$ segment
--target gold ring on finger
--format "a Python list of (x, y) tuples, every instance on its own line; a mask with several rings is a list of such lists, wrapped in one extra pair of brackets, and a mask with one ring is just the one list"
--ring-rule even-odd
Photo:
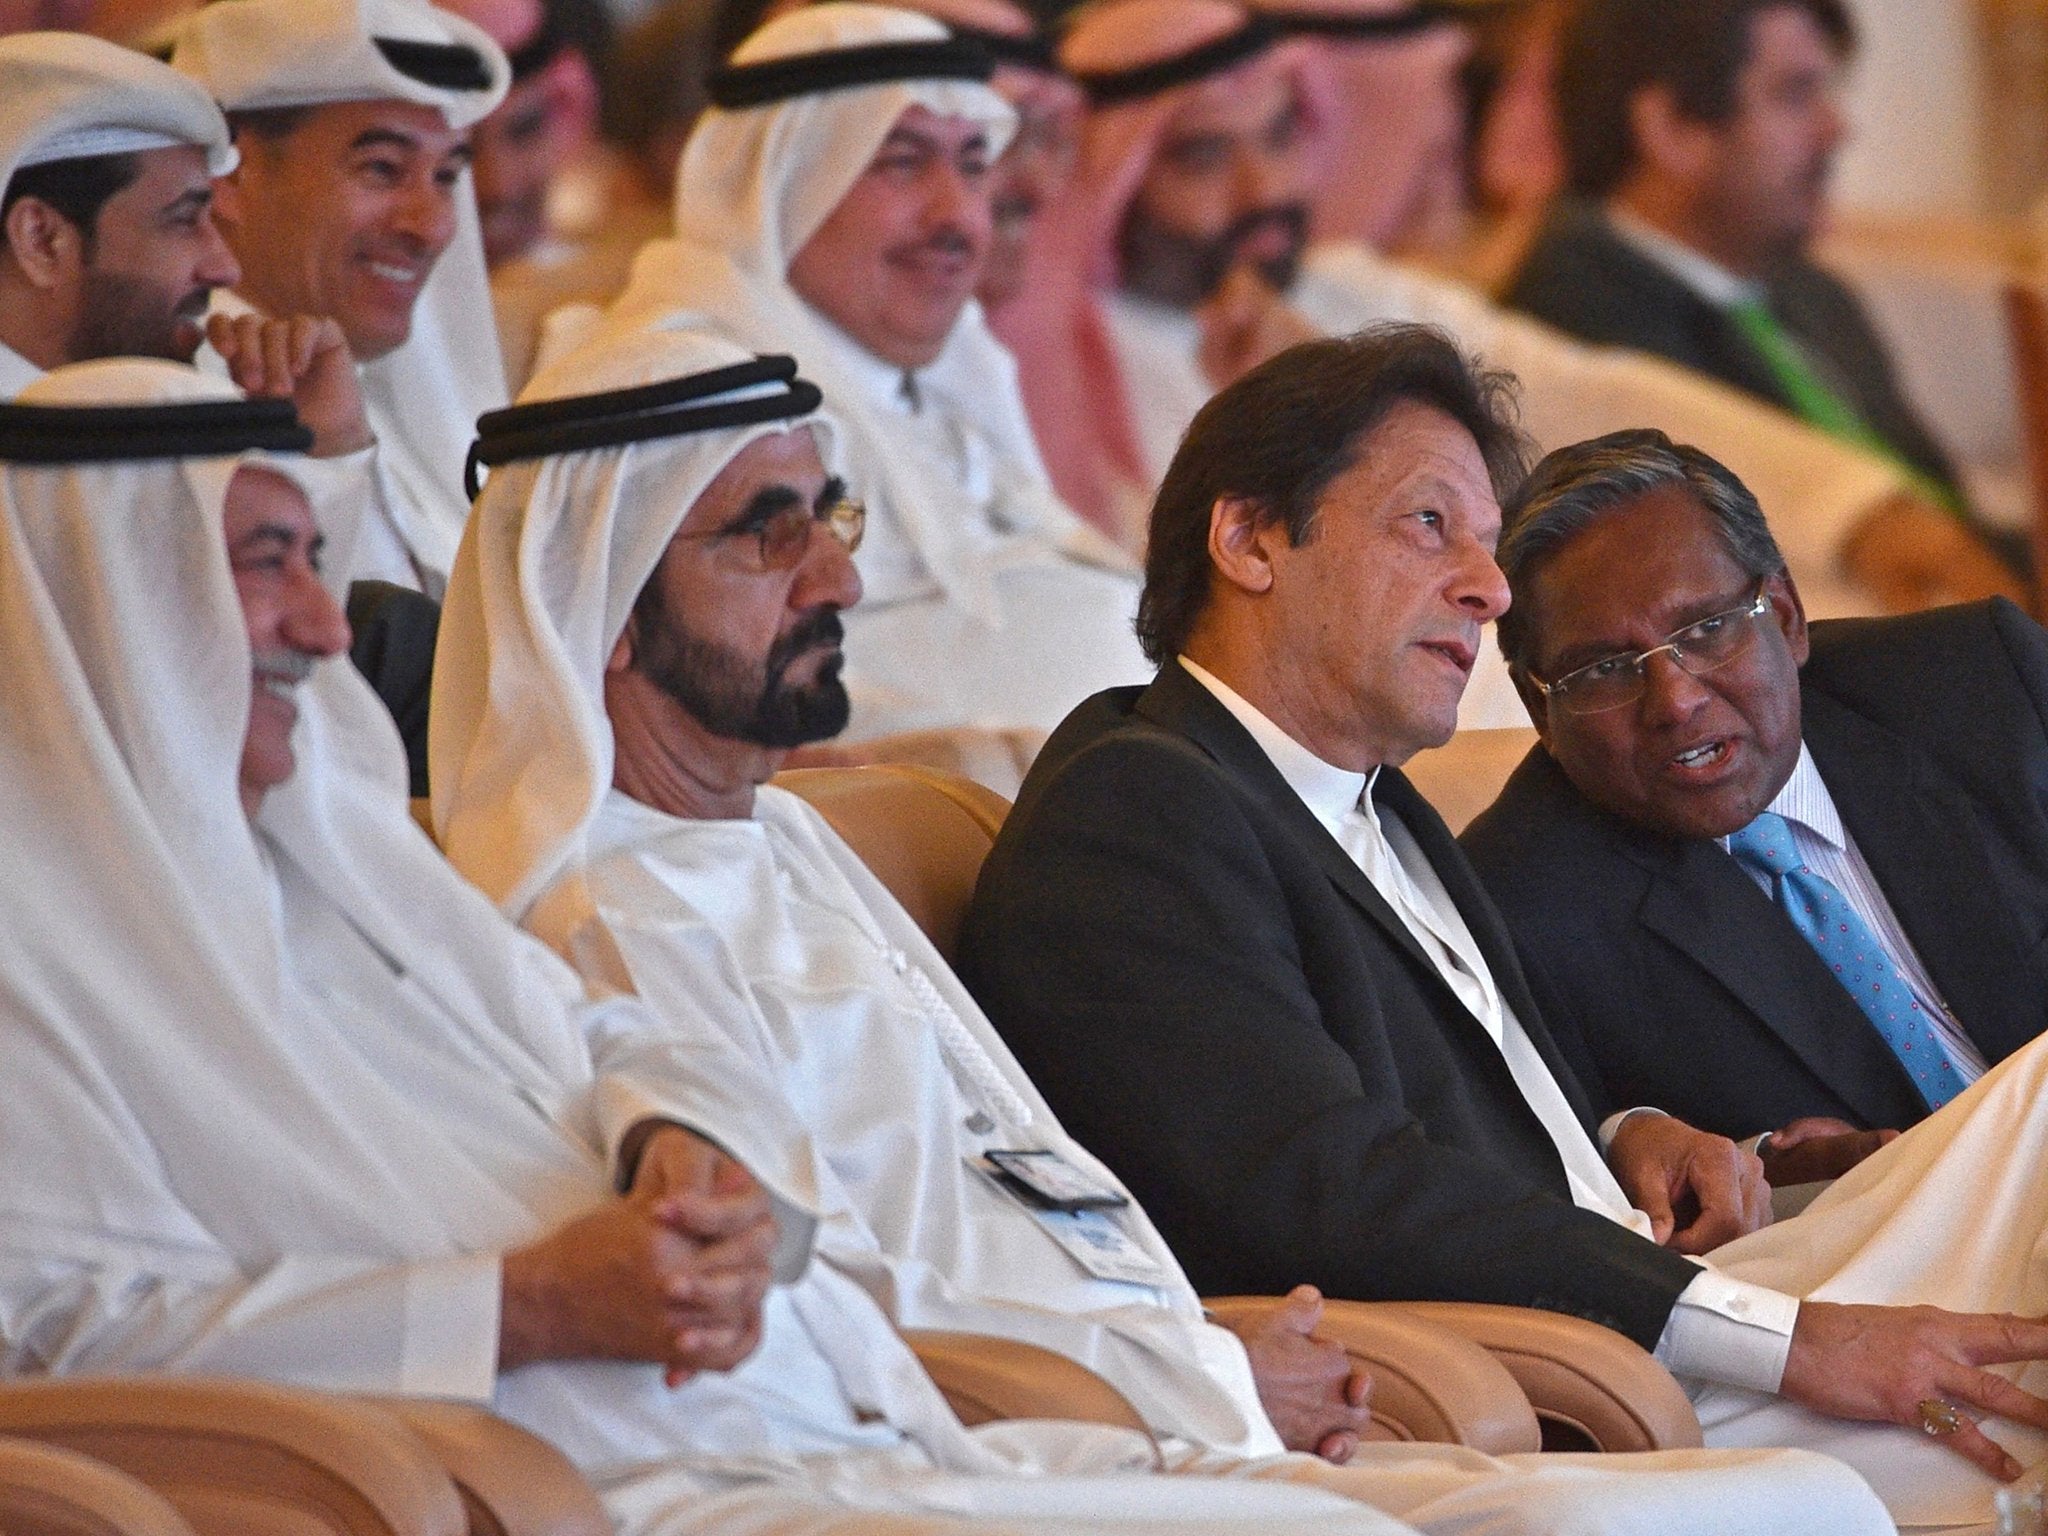
[(1943, 1437), (1954, 1434), (1963, 1428), (1968, 1421), (1956, 1404), (1937, 1398), (1925, 1398), (1917, 1404), (1920, 1426), (1928, 1436)]

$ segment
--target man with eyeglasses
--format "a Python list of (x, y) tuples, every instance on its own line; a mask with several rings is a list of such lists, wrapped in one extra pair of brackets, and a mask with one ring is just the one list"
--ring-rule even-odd
[(2048, 777), (2048, 636), (2000, 600), (1903, 619), (1809, 623), (1758, 503), (1732, 474), (1706, 455), (1647, 431), (1611, 435), (1551, 455), (1510, 506), (1499, 558), (1516, 600), (1499, 625), (1501, 645), (1542, 737), (1494, 807), (1467, 832), (1464, 845), (1512, 927), (1544, 1015), (1584, 1043), (1603, 1106), (1653, 1105), (1732, 1138), (1756, 1137), (1774, 1185), (1831, 1177), (1944, 1104), (2048, 1026), (2048, 970), (2035, 942), (2048, 923), (2048, 830), (2039, 812)]
[[(1508, 610), (1509, 588), (1493, 558), (1502, 496), (1523, 474), (1501, 376), (1477, 371), (1436, 331), (1389, 327), (1293, 347), (1220, 393), (1192, 423), (1154, 505), (1139, 633), (1160, 670), (1150, 687), (1100, 693), (1071, 715), (1042, 750), (983, 870), (962, 938), (961, 973), (1053, 1109), (1143, 1203), (1207, 1295), (1301, 1281), (1355, 1299), (1500, 1301), (1588, 1318), (1631, 1336), (1680, 1378), (1711, 1446), (1799, 1446), (1836, 1455), (1868, 1479), (1900, 1526), (1984, 1526), (1996, 1484), (2047, 1453), (2048, 1405), (1986, 1365), (2048, 1357), (2048, 1326), (2009, 1314), (2041, 1309), (2036, 1266), (2048, 1201), (2048, 1041), (2014, 1053), (1947, 1109), (1863, 1161), (1799, 1218), (1772, 1226), (1759, 1160), (1668, 1113), (1608, 1113), (1563, 1021), (1538, 1005), (1505, 924), (1442, 821), (1399, 770), (1414, 753), (1450, 737), (1482, 625)], [(1675, 629), (1749, 604), (1757, 584), (1742, 571), (1702, 606), (1583, 658), (1650, 648)], [(1638, 540), (1625, 558), (1653, 566), (1665, 553)]]

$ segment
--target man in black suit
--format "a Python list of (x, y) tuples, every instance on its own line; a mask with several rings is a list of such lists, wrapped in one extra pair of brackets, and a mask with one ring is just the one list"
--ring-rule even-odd
[(1556, 98), (1569, 185), (1509, 286), (1507, 303), (1589, 341), (1652, 352), (1779, 405), (1819, 428), (1898, 461), (1920, 475), (1926, 496), (1960, 514), (1964, 509), (1953, 462), (1904, 396), (1882, 341), (1849, 288), (1806, 255), (1823, 209), (1832, 160), (1846, 133), (1836, 79), (1855, 42), (1845, 0), (1592, 0), (1579, 9), (1561, 38)]
[(1995, 1476), (2020, 1470), (1955, 1404), (1974, 1404), (2048, 1427), (2048, 1410), (1976, 1362), (2048, 1355), (2048, 1327), (2005, 1317), (1807, 1301), (1693, 1265), (1656, 1240), (1702, 1252), (1762, 1222), (1765, 1192), (1756, 1158), (1673, 1117), (1636, 1113), (1597, 1127), (1575, 1064), (1544, 1024), (1501, 921), (1445, 827), (1398, 772), (1410, 754), (1448, 738), (1484, 624), (1508, 603), (1493, 557), (1500, 485), (1519, 472), (1498, 376), (1477, 377), (1439, 333), (1390, 327), (1293, 348), (1220, 393), (1192, 424), (1155, 502), (1138, 630), (1161, 673), (1151, 686), (1098, 694), (1067, 719), (1042, 752), (985, 867), (963, 938), (962, 973), (1065, 1124), (1120, 1172), (1205, 1292), (1309, 1281), (1338, 1296), (1498, 1300), (1591, 1316), (1630, 1335), (1684, 1375), (1737, 1388), (1746, 1405), (1815, 1422), (1764, 1393), (1831, 1415), (1923, 1427)]
[[(1734, 1138), (1768, 1131), (1774, 1183), (1832, 1175), (1874, 1142), (1852, 1129), (1905, 1128), (2048, 1026), (2048, 816), (2048, 634), (2002, 600), (1897, 619), (1807, 623), (1757, 502), (1722, 465), (1657, 433), (1639, 431), (1566, 448), (1545, 461), (1511, 505), (1500, 558), (1517, 598), (1500, 638), (1542, 738), (1493, 807), (1466, 832), (1465, 849), (1508, 921), (1544, 1017), (1585, 1049), (1596, 1106), (1652, 1104)], [(1775, 879), (1727, 841), (1767, 810), (1789, 818), (1802, 855), (1855, 909), (1928, 1026), (1888, 1038), (1775, 896)], [(1634, 655), (1705, 619), (1709, 627), (1649, 662)], [(1741, 646), (1718, 664), (1714, 646)]]

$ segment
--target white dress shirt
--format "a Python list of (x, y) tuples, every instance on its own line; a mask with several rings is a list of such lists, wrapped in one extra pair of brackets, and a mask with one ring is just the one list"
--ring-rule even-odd
[[(1499, 988), (1467, 925), (1417, 841), (1400, 820), (1375, 806), (1369, 793), (1377, 772), (1357, 773), (1328, 764), (1297, 742), (1229, 686), (1183, 656), (1179, 661), (1247, 730), (1302, 801), (1359, 866), (1439, 969), (1446, 983), (1497, 1043), (1520, 1091), (1557, 1147), (1574, 1204), (1603, 1215), (1649, 1238), (1650, 1220), (1631, 1204)], [(1680, 1293), (1654, 1354), (1677, 1375), (1774, 1392), (1782, 1377), (1798, 1307), (1797, 1298), (1721, 1275), (1703, 1264), (1701, 1273)]]
[[(1789, 822), (1795, 849), (1813, 872), (1837, 888), (1874, 934), (1915, 998), (1965, 1084), (1974, 1083), (1987, 1070), (1987, 1062), (1947, 1006), (1879, 884), (1850, 835), (1806, 745), (1802, 743), (1795, 771), (1766, 809)], [(1768, 872), (1743, 863), (1741, 867), (1775, 901), (1774, 880)], [(1727, 849), (1729, 838), (1718, 841)]]
[(1618, 204), (1608, 204), (1603, 211), (1620, 241), (1657, 265), (1716, 308), (1727, 309), (1762, 300), (1766, 296), (1762, 285), (1733, 273), (1704, 254), (1669, 235)]

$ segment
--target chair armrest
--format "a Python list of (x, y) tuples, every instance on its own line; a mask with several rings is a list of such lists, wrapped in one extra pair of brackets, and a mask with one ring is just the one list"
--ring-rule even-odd
[(905, 1330), (903, 1337), (963, 1423), (972, 1426), (1004, 1419), (1049, 1419), (1094, 1422), (1150, 1433), (1141, 1417), (1122, 1394), (1092, 1371), (1066, 1357), (1034, 1345), (998, 1337), (937, 1330)]
[(0, 1438), (0, 1530), (47, 1536), (194, 1536), (191, 1527), (167, 1501), (134, 1479), (76, 1453), (23, 1440)]
[(1474, 1303), (1421, 1302), (1388, 1304), (1462, 1336), (1490, 1351), (1519, 1383), (1545, 1427), (1546, 1444), (1557, 1449), (1594, 1449), (1617, 1452), (1694, 1448), (1703, 1444), (1699, 1422), (1689, 1399), (1669, 1372), (1644, 1349), (1618, 1332), (1572, 1316), (1533, 1309)]
[[(1316, 1336), (1338, 1345), (1372, 1374), (1370, 1405), (1374, 1439), (1455, 1443), (1495, 1455), (1539, 1450), (1539, 1425), (1529, 1402), (1510, 1372), (1481, 1346), (1385, 1305), (1329, 1300)], [(1286, 1304), (1282, 1298), (1244, 1296), (1206, 1299), (1203, 1308), (1220, 1324), (1241, 1334)]]
[(470, 1536), (612, 1536), (613, 1524), (593, 1489), (567, 1457), (547, 1441), (475, 1405), (445, 1401), (380, 1397), (363, 1400), (399, 1419), (433, 1453), (454, 1482), (468, 1514)]
[(416, 1436), (387, 1414), (360, 1402), (260, 1383), (165, 1376), (18, 1380), (0, 1383), (0, 1432), (77, 1452), (125, 1473), (157, 1492), (207, 1536), (291, 1530), (334, 1536), (466, 1536), (464, 1505), (450, 1477)]

